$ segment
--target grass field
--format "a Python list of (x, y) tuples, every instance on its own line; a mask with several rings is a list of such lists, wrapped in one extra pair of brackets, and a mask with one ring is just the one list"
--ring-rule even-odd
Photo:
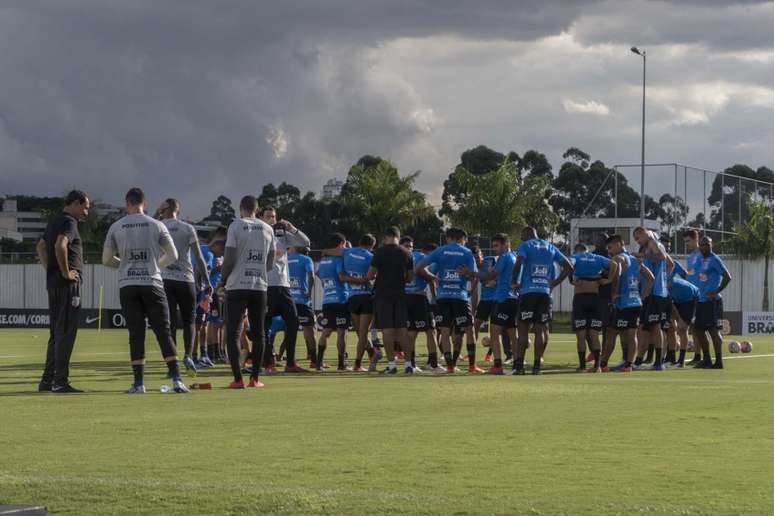
[[(155, 343), (150, 341), (146, 397), (120, 394), (131, 382), (125, 331), (81, 331), (73, 360), (72, 383), (91, 392), (68, 396), (36, 393), (47, 332), (30, 330), (0, 331), (0, 503), (45, 504), (54, 514), (361, 514), (365, 513), (510, 514), (698, 513), (733, 514), (774, 513), (774, 339), (754, 339), (755, 352), (728, 360), (724, 371), (681, 370), (597, 375), (548, 373), (540, 377), (390, 377), (329, 373), (318, 375), (267, 378), (265, 390), (230, 391), (223, 389), (230, 377), (225, 365), (200, 374), (200, 380), (211, 381), (216, 389), (183, 395), (159, 394), (164, 369)], [(554, 335), (546, 359), (548, 369), (572, 368), (576, 360), (571, 335)]]

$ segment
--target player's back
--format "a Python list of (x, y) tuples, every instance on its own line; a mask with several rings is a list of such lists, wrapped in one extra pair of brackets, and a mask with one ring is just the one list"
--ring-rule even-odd
[(514, 299), (518, 298), (518, 293), (513, 292), (512, 287), (513, 280), (512, 275), (516, 260), (516, 254), (512, 251), (507, 251), (498, 257), (495, 266), (498, 271), (496, 290), (496, 298), (498, 302), (502, 302), (510, 298)]
[(290, 285), (290, 289), (295, 303), (300, 304), (304, 304), (308, 303), (307, 293), (309, 290), (309, 272), (313, 272), (314, 268), (311, 258), (303, 254), (294, 252), (288, 254), (288, 270)]
[(469, 296), (467, 279), (459, 273), (458, 269), (463, 266), (472, 270), (476, 270), (475, 262), (471, 251), (460, 243), (451, 243), (437, 248), (428, 258), (428, 262), (437, 264), (438, 270), (437, 275), (439, 279), (439, 287), (437, 291), (437, 299), (450, 298), (467, 300)]
[[(427, 282), (420, 274), (413, 274), (411, 280), (405, 284), (405, 292), (408, 294), (425, 294), (427, 289)], [(420, 263), (426, 256), (422, 251), (413, 251), (412, 255), (415, 264)]]
[(642, 302), (640, 296), (640, 268), (638, 260), (633, 256), (624, 252), (619, 255), (623, 263), (622, 268), (623, 270), (619, 279), (619, 296), (616, 303), (617, 308), (629, 308), (642, 306)]
[[(354, 247), (356, 248), (345, 249), (343, 253), (343, 266), (346, 274), (355, 278), (365, 278), (373, 258), (373, 253), (361, 247)], [(349, 284), (348, 287), (350, 296), (367, 294), (371, 294), (371, 287), (367, 284)]]
[(579, 252), (572, 255), (573, 271), (573, 275), (579, 279), (597, 279), (601, 278), (604, 271), (608, 266), (609, 262), (607, 258), (597, 254), (586, 252)]
[(345, 286), (340, 280), (339, 273), (343, 271), (343, 258), (336, 256), (324, 256), (321, 260), (319, 265), (317, 274), (321, 281), (323, 290), (323, 304), (327, 304), (342, 303), (346, 302), (347, 295)]
[(192, 225), (174, 218), (169, 218), (161, 221), (169, 232), (178, 254), (178, 259), (161, 271), (162, 279), (190, 282), (194, 282), (193, 271), (194, 271), (190, 253), (190, 246), (197, 241), (195, 230)]
[[(495, 300), (497, 290), (496, 286), (487, 286), (485, 281), (481, 283), (480, 299), (484, 301), (490, 301)], [(480, 270), (483, 272), (488, 272), (494, 269), (497, 257), (493, 256), (487, 256), (483, 258)]]
[(523, 294), (528, 293), (539, 293), (550, 294), (551, 279), (554, 274), (553, 268), (554, 262), (565, 258), (552, 243), (539, 239), (532, 239), (521, 243), (517, 253), (523, 260), (521, 272), (522, 276), (520, 292)]
[(274, 230), (269, 225), (257, 218), (241, 218), (235, 220), (228, 228), (226, 247), (233, 249), (236, 256), (234, 268), (228, 277), (226, 290), (267, 290), (268, 286), (266, 265), (268, 253), (275, 250)]
[(111, 225), (107, 237), (108, 242), (120, 257), (118, 287), (133, 285), (154, 285), (158, 286), (162, 284), (161, 270), (158, 263), (162, 252), (162, 240), (167, 239), (171, 244), (171, 238), (165, 226), (158, 221), (144, 214), (137, 213), (126, 215)]

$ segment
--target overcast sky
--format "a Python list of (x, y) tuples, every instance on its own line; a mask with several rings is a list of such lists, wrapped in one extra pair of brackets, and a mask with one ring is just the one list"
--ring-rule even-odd
[(403, 173), (422, 170), (418, 186), (436, 203), (442, 183), (465, 149), (482, 143), (502, 152), (536, 149), (546, 153), (557, 171), (563, 150), (574, 145), (607, 163), (638, 162), (640, 149), (641, 59), (628, 51), (633, 44), (648, 50), (647, 160), (720, 169), (737, 162), (774, 167), (774, 94), (774, 3), (685, 0), (669, 2), (637, 1), (327, 0), (224, 1), (196, 0), (4, 0), (0, 8), (0, 193), (60, 194), (76, 185), (96, 198), (120, 204), (127, 187), (142, 186), (154, 203), (167, 196), (178, 196), (189, 218), (207, 214), (211, 200), (221, 192), (237, 200), (243, 193), (257, 193), (264, 183), (287, 181), (318, 193), (328, 177), (344, 178), (349, 166), (366, 152), (393, 160)]

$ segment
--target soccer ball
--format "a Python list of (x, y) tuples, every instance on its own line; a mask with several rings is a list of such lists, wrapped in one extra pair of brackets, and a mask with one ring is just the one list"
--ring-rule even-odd
[(689, 340), (687, 344), (687, 350), (693, 352), (691, 351), (695, 351), (695, 345), (693, 341), (691, 340)]
[(490, 347), (490, 337), (488, 336), (484, 336), (481, 341), (482, 346), (485, 347)]
[(751, 342), (749, 341), (742, 341), (740, 345), (742, 354), (743, 353), (749, 353), (752, 351), (753, 347)]
[(739, 342), (735, 341), (730, 341), (728, 345), (728, 349), (730, 353), (738, 353), (741, 351), (741, 347)]

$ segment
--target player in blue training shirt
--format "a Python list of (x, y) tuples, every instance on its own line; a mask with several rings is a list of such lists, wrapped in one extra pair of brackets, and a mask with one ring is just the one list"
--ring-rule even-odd
[[(702, 254), (699, 248), (699, 232), (693, 228), (682, 233), (685, 246), (686, 258), (686, 279), (692, 284), (698, 288), (699, 284), (698, 276), (703, 258)], [(695, 366), (703, 362), (702, 350), (697, 338), (695, 338), (696, 329), (693, 323), (691, 329), (696, 344), (694, 350), (694, 355), (692, 359), (687, 365)]]
[[(685, 280), (687, 273), (681, 264), (673, 258), (673, 267), (667, 279), (669, 311), (668, 315), (670, 320), (668, 329), (666, 331), (666, 354), (663, 360), (664, 367), (668, 368), (677, 367), (683, 367), (683, 363), (677, 358), (677, 352), (680, 351), (683, 358), (687, 348), (681, 349), (681, 346), (687, 346), (687, 340), (680, 342), (678, 328), (680, 323), (680, 319), (673, 296), (674, 284), (675, 279)], [(664, 247), (667, 253), (671, 255), (671, 237), (664, 235), (658, 240)]]
[(638, 226), (634, 231), (634, 238), (641, 248), (640, 256), (645, 260), (648, 267), (654, 275), (654, 283), (649, 297), (644, 300), (643, 314), (644, 320), (640, 321), (641, 328), (647, 333), (648, 342), (640, 342), (638, 355), (634, 367), (640, 366), (643, 362), (643, 358), (650, 345), (654, 347), (655, 353), (655, 358), (652, 369), (656, 371), (663, 371), (664, 331), (668, 331), (671, 318), (671, 304), (669, 300), (668, 281), (674, 266), (673, 261), (662, 244), (657, 240), (652, 232)]
[[(472, 297), (474, 302), (471, 306), (475, 306), (474, 317), (474, 337), (478, 340), (480, 330), (484, 322), (490, 321), (492, 316), (495, 303), (496, 279), (485, 282), (481, 281), (479, 292), (474, 291)], [(479, 272), (487, 272), (493, 270), (497, 257), (495, 256), (484, 256), (480, 246), (475, 245), (471, 248)]]
[[(703, 236), (698, 243), (702, 258), (697, 271), (698, 280), (699, 298), (696, 309), (694, 325), (695, 329), (695, 336), (702, 348), (704, 359), (697, 367), (723, 369), (722, 352), (722, 338), (721, 334), (723, 315), (723, 305), (720, 293), (726, 288), (732, 278), (721, 258), (713, 252), (713, 240), (707, 236)], [(712, 341), (716, 359), (714, 365), (711, 360), (707, 335), (708, 333)]]
[[(449, 228), (446, 232), (447, 244), (438, 248), (423, 259), (415, 266), (415, 273), (420, 275), (428, 281), (437, 284), (437, 305), (439, 313), (439, 325), (441, 329), (441, 346), (447, 365), (447, 371), (454, 374), (460, 350), (456, 349), (452, 355), (450, 337), (453, 326), (465, 333), (470, 373), (480, 373), (485, 372), (475, 363), (475, 339), (472, 326), (472, 312), (470, 304), (470, 290), (475, 287), (459, 269), (463, 268), (474, 273), (477, 269), (473, 254), (465, 245), (467, 233), (459, 228)], [(438, 266), (435, 275), (427, 269), (431, 265)]]
[(507, 334), (511, 343), (516, 343), (516, 321), (518, 314), (518, 294), (511, 290), (511, 281), (513, 268), (516, 262), (516, 255), (510, 250), (508, 236), (501, 233), (492, 236), (492, 248), (496, 256), (496, 260), (493, 267), (480, 270), (476, 272), (469, 271), (463, 268), (461, 272), (472, 278), (476, 278), (482, 283), (494, 282), (494, 306), (490, 320), (490, 348), (494, 358), (494, 366), (488, 370), (489, 374), (498, 375), (503, 375), (503, 365), (501, 353), (501, 340)]
[[(349, 326), (349, 312), (346, 305), (347, 295), (347, 285), (341, 281), (341, 275), (344, 271), (343, 257), (337, 256), (324, 256), (321, 260), (318, 268), (317, 275), (321, 282), (323, 291), (322, 318), (321, 323), (323, 330), (319, 339), (315, 367), (322, 372), (324, 354), (327, 344), (327, 338), (335, 330), (337, 334), (338, 364), (338, 370), (348, 370), (345, 361), (346, 344), (345, 340), (346, 331)], [(344, 249), (347, 240), (341, 233), (334, 233), (330, 238), (330, 249)]]
[(315, 316), (312, 308), (311, 295), (315, 283), (314, 264), (309, 255), (309, 249), (305, 247), (293, 249), (288, 255), (288, 270), (291, 294), (296, 307), (299, 325), (302, 329), (307, 349), (307, 357), (313, 364), (316, 359), (315, 324)]
[[(195, 337), (193, 349), (193, 359), (197, 368), (205, 368), (215, 366), (211, 359), (217, 357), (213, 354), (210, 358), (209, 350), (207, 348), (207, 336), (206, 329), (209, 307), (213, 294), (212, 287), (209, 283), (208, 285), (197, 285), (196, 295), (195, 330)], [(208, 244), (201, 244), (200, 248), (208, 274), (211, 273), (214, 262), (214, 256), (210, 249)], [(197, 270), (199, 266), (196, 260), (192, 260), (194, 267), (194, 272), (198, 274)], [(201, 358), (198, 357), (200, 352)]]
[(223, 308), (225, 304), (225, 291), (218, 292), (216, 288), (221, 278), (225, 251), (226, 233), (226, 228), (218, 228), (209, 243), (210, 250), (213, 254), (213, 263), (210, 275), (210, 282), (213, 289), (207, 317), (207, 340), (208, 356), (217, 357), (216, 362), (226, 363), (226, 345), (224, 337), (224, 319)]
[(602, 255), (588, 252), (586, 245), (579, 243), (574, 248), (575, 252), (570, 259), (573, 266), (573, 272), (571, 279), (574, 289), (572, 312), (572, 327), (576, 334), (576, 338), (579, 366), (577, 370), (581, 372), (585, 371), (586, 357), (586, 344), (588, 343), (594, 359), (594, 366), (588, 372), (601, 372), (601, 348), (599, 334), (603, 328), (603, 315), (599, 295), (600, 283), (603, 277), (607, 280), (612, 280), (617, 268), (614, 262)]
[[(535, 353), (532, 374), (541, 374), (541, 361), (545, 348), (545, 338), (547, 334), (547, 324), (551, 319), (551, 291), (565, 279), (572, 271), (572, 267), (568, 259), (552, 244), (538, 237), (537, 230), (532, 227), (525, 227), (521, 235), (522, 242), (518, 249), (512, 276), (512, 289), (519, 293), (518, 342), (517, 350), (514, 354), (514, 364), (512, 374), (524, 374), (524, 360), (527, 347), (529, 330), (533, 330), (535, 337)], [(554, 272), (554, 264), (559, 264), (562, 270), (557, 278), (553, 279)]]
[[(428, 353), (428, 362), (425, 370), (433, 373), (440, 374), (446, 373), (446, 369), (439, 366), (437, 344), (435, 332), (435, 324), (428, 300), (428, 284), (426, 280), (415, 273), (405, 286), (408, 326), (408, 335), (411, 349), (415, 349), (416, 339), (420, 332), (425, 333)], [(431, 253), (434, 249), (432, 245), (425, 245), (421, 251), (414, 251), (414, 242), (411, 236), (401, 236), (400, 245), (412, 252), (414, 263), (418, 263), (426, 257), (426, 253)]]
[[(680, 368), (684, 366), (688, 340), (688, 332), (694, 316), (696, 304), (699, 296), (699, 292), (698, 288), (678, 275), (674, 275), (671, 284), (670, 290), (673, 306), (673, 316), (674, 324), (668, 335), (668, 339), (674, 339), (674, 345), (670, 342), (671, 349), (679, 349), (679, 358), (672, 360), (672, 365)], [(676, 269), (679, 264), (675, 261)]]
[(372, 324), (374, 311), (372, 287), (366, 278), (367, 273), (373, 258), (373, 252), (376, 242), (375, 237), (369, 233), (361, 237), (358, 247), (343, 250), (343, 260), (344, 272), (341, 276), (342, 281), (349, 284), (349, 291), (348, 308), (352, 318), (352, 323), (357, 333), (358, 339), (355, 366), (354, 370), (358, 372), (367, 372), (362, 366), (363, 355), (367, 350), (371, 356), (373, 351), (368, 338), (368, 334)]
[(637, 337), (638, 319), (642, 308), (641, 289), (641, 277), (646, 281), (642, 293), (649, 295), (653, 281), (653, 274), (632, 255), (627, 252), (620, 235), (613, 235), (608, 239), (607, 246), (608, 254), (617, 267), (612, 289), (612, 299), (614, 306), (613, 325), (608, 327), (600, 365), (603, 372), (609, 372), (608, 361), (615, 347), (616, 337), (620, 335), (625, 358), (623, 362), (611, 370), (630, 373), (637, 350)]

